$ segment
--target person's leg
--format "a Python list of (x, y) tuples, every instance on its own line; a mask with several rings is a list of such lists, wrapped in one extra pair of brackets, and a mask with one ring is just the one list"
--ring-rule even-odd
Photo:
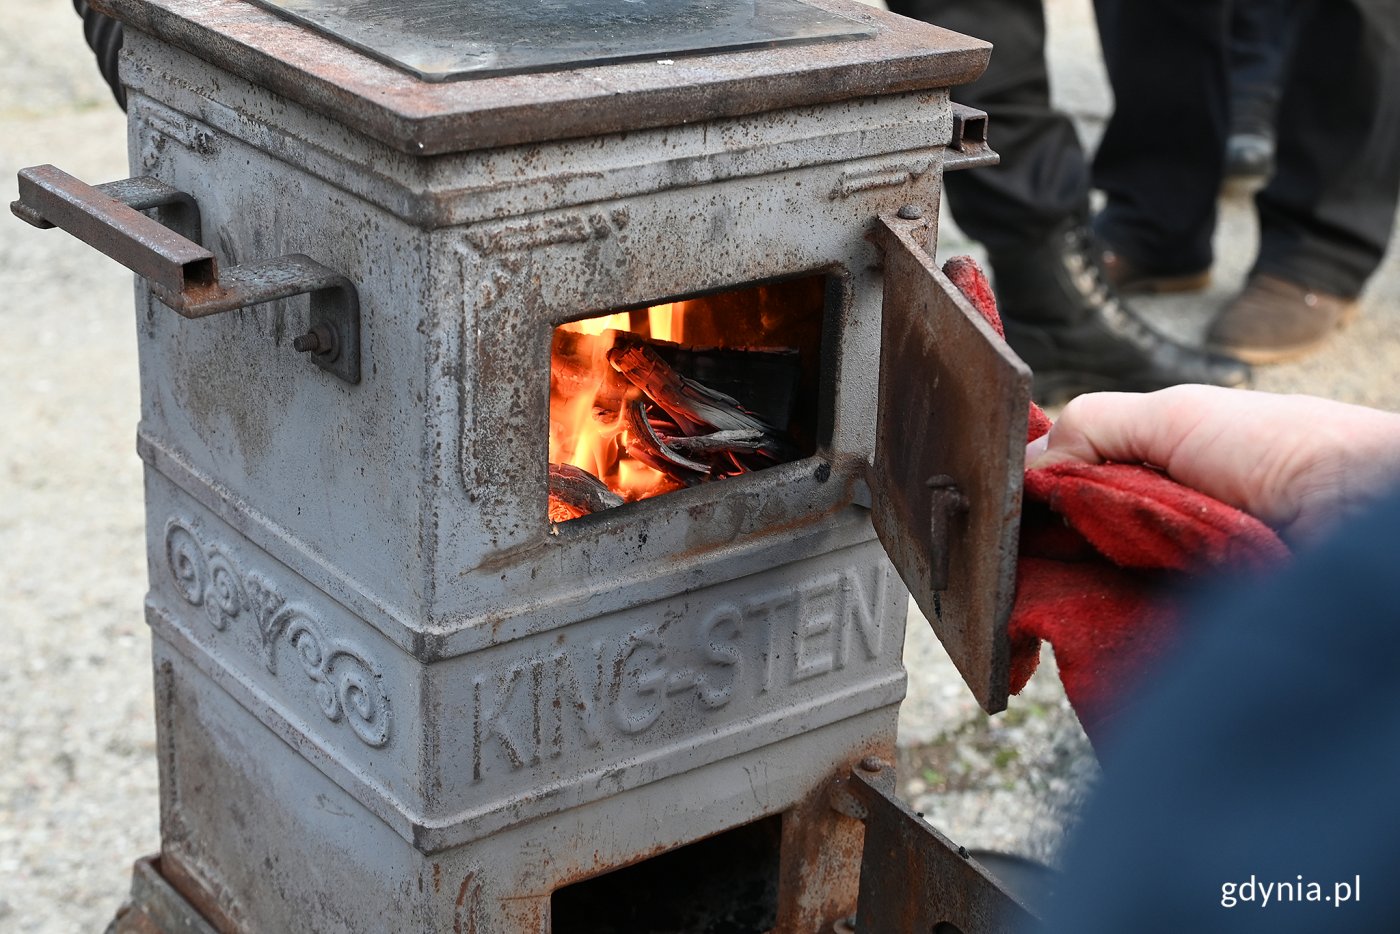
[(1229, 43), (1230, 118), (1226, 154), (1226, 174), (1233, 177), (1267, 177), (1272, 171), (1274, 160), (1274, 131), (1293, 0), (1234, 0), (1231, 12)]
[(1229, 4), (1223, 0), (1097, 0), (1095, 5), (1108, 73), (1115, 97), (1115, 108), (1093, 163), (1093, 183), (1107, 194), (1107, 205), (1094, 224), (1106, 247), (1141, 273), (1193, 277), (1210, 267), (1218, 191), (1223, 175), (1224, 147), (1228, 128), (1227, 35)]
[(1234, 0), (1230, 13), (1229, 50), (1230, 116), (1231, 132), (1267, 133), (1272, 131), (1278, 105), (1291, 18), (1292, 0)]
[(891, 11), (992, 42), (994, 47), (987, 71), (976, 82), (954, 89), (952, 97), (958, 102), (988, 112), (991, 145), (1001, 156), (1000, 165), (945, 176), (945, 200), (961, 229), (993, 252), (1041, 241), (1072, 216), (1088, 212), (1088, 173), (1082, 148), (1069, 117), (1051, 108), (1045, 52), (1045, 24), (1041, 0), (888, 0)]
[(1400, 7), (1398, 0), (1309, 0), (1299, 3), (1293, 14), (1297, 33), (1290, 45), (1277, 127), (1278, 141), (1275, 176), (1256, 196), (1260, 225), (1260, 249), (1247, 288), (1213, 322), (1207, 340), (1224, 351), (1255, 363), (1270, 363), (1296, 358), (1319, 347), (1357, 312), (1356, 298), (1381, 261), (1393, 229), (1400, 190)]
[(1103, 277), (1088, 229), (1087, 171), (1083, 153), (1070, 119), (1051, 108), (1044, 52), (1044, 15), (1040, 0), (891, 0), (891, 10), (994, 42), (989, 69), (975, 84), (953, 90), (953, 99), (989, 112), (989, 142), (1001, 155), (1000, 166), (945, 175), (947, 204), (961, 227), (987, 246), (1008, 343), (1035, 372), (1037, 397), (1049, 401), (1091, 389), (1149, 390), (1184, 382), (1238, 385), (1247, 379), (1249, 370), (1237, 362), (1175, 343), (1151, 328), (1120, 300)]
[[(1278, 131), (1278, 167), (1274, 179), (1256, 197), (1261, 229), (1261, 245), (1254, 272), (1275, 275), (1320, 292), (1350, 298), (1357, 296), (1380, 262), (1391, 237), (1400, 185), (1400, 48), (1352, 2), (1312, 0), (1299, 8), (1297, 53), (1288, 60)], [(1400, 17), (1400, 4), (1392, 3), (1392, 15)]]

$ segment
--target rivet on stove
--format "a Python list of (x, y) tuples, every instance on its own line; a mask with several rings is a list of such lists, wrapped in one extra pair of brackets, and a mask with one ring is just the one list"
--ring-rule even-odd
[(872, 772), (879, 772), (884, 768), (885, 764), (881, 759), (875, 756), (866, 756), (859, 762), (859, 766), (863, 771)]
[(898, 210), (897, 215), (899, 218), (907, 220), (917, 220), (922, 218), (924, 214), (923, 208), (919, 205), (915, 204), (906, 204)]

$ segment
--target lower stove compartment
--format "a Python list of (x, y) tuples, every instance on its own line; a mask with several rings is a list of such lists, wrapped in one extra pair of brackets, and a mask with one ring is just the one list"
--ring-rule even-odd
[(754, 822), (755, 817), (781, 815), (776, 932), (810, 932), (824, 929), (854, 909), (862, 840), (862, 823), (832, 810), (827, 793), (831, 779), (868, 755), (893, 757), (897, 703), (801, 733), (748, 754), (722, 759), (636, 788), (512, 826), (468, 843), (429, 853), (405, 839), (257, 719), (168, 643), (157, 638), (154, 661), (162, 715), (157, 724), (164, 804), (162, 873), (219, 931), (456, 931), (484, 934), (549, 931), (556, 893), (580, 882)]

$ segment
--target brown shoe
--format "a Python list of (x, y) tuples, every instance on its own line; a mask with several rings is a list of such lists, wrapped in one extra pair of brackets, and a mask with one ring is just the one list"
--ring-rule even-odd
[(1101, 252), (1100, 261), (1105, 277), (1120, 294), (1173, 293), (1199, 291), (1210, 286), (1210, 268), (1185, 273), (1165, 274), (1147, 271), (1110, 248), (1106, 247)]
[(1207, 333), (1207, 343), (1212, 349), (1252, 364), (1270, 364), (1298, 358), (1318, 349), (1334, 332), (1355, 318), (1358, 308), (1356, 300), (1311, 291), (1300, 285), (1266, 274), (1251, 276), (1244, 290), (1216, 316)]

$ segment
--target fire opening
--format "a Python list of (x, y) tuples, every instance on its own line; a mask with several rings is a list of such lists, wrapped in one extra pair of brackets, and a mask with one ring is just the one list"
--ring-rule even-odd
[(549, 518), (556, 524), (630, 502), (808, 457), (816, 451), (821, 345), (826, 298), (826, 276), (815, 275), (648, 307), (614, 312), (558, 326), (552, 340), (549, 454)]

